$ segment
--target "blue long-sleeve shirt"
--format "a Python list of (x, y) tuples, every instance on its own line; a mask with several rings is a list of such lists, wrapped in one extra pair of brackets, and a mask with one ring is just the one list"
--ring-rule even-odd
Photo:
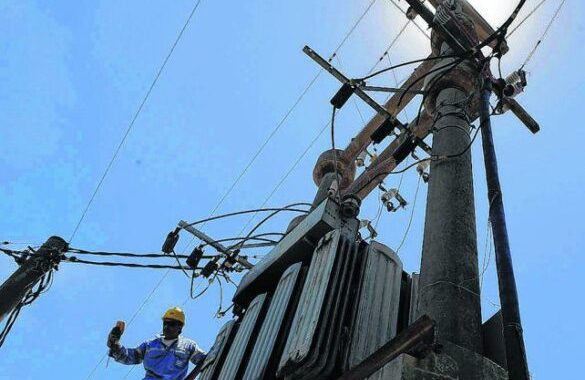
[(158, 337), (154, 339), (144, 342), (135, 348), (127, 348), (121, 345), (114, 346), (108, 354), (118, 362), (129, 365), (143, 363), (146, 373), (143, 380), (183, 380), (187, 374), (189, 361), (196, 365), (200, 365), (207, 355), (195, 342), (189, 339), (179, 336), (177, 340), (172, 343), (168, 346), (164, 345), (162, 337)]

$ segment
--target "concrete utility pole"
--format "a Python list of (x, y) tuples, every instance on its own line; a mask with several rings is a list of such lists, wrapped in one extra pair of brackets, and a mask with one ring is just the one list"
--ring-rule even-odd
[(68, 248), (68, 243), (63, 239), (56, 236), (52, 236), (42, 245), (36, 253), (25, 261), (0, 287), (0, 321), (14, 309), (22, 300), (27, 293), (35, 286), (42, 276), (51, 270), (59, 263), (61, 254)]
[[(481, 306), (479, 294), (479, 284), (474, 195), (470, 143), (470, 125), (472, 100), (479, 91), (479, 73), (470, 65), (464, 62), (441, 79), (448, 67), (428, 77), (426, 85), (428, 94), (427, 110), (434, 120), (433, 155), (439, 157), (452, 157), (431, 162), (424, 235), (418, 307), (418, 314), (427, 314), (437, 322), (439, 337), (478, 353), (482, 352), (481, 329)], [(443, 42), (440, 55), (449, 55), (453, 52)], [(440, 60), (436, 67), (444, 66), (454, 59)]]

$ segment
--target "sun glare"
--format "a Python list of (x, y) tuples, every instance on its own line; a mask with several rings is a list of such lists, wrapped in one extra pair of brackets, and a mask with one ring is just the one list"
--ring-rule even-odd
[(491, 25), (495, 29), (506, 20), (517, 5), (517, 1), (503, 0), (467, 0)]

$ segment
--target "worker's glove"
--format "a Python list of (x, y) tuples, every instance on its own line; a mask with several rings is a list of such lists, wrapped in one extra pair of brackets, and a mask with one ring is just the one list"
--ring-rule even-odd
[(119, 326), (115, 326), (111, 331), (108, 336), (107, 343), (107, 347), (111, 349), (117, 347), (119, 344), (120, 339), (122, 335), (122, 331), (120, 327)]

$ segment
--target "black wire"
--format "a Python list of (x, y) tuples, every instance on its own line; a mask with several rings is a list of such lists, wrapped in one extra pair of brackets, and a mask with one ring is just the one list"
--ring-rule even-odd
[(15, 323), (21, 311), (22, 307), (29, 305), (36, 301), (40, 295), (46, 292), (50, 287), (52, 283), (53, 273), (51, 269), (41, 277), (36, 286), (36, 289), (31, 289), (26, 293), (22, 299), (12, 310), (9, 314), (5, 324), (0, 334), (0, 348), (4, 344), (8, 335)]
[[(204, 294), (209, 288), (212, 282), (211, 280), (207, 285), (201, 292), (194, 296), (193, 297), (192, 291), (193, 293), (193, 286), (192, 287), (191, 285), (191, 290), (190, 297), (194, 300), (195, 300)], [(193, 281), (192, 280), (192, 285), (193, 285)]]
[[(252, 234), (262, 225), (277, 214), (282, 211), (286, 211), (291, 209), (278, 209), (280, 210), (276, 210), (263, 219), (252, 228), (245, 238), (245, 239), (240, 242), (229, 247), (228, 250), (231, 250), (237, 247), (239, 250), (239, 246), (241, 245), (250, 238), (251, 238)], [(304, 211), (302, 212), (308, 213), (308, 211)]]
[[(453, 58), (457, 57), (461, 59), (465, 59), (475, 55), (484, 47), (488, 45), (497, 38), (500, 38), (500, 42), (498, 42), (498, 48), (505, 38), (508, 28), (515, 19), (527, 0), (521, 0), (511, 15), (496, 31), (486, 38), (486, 39), (464, 53), (463, 54), (446, 56), (429, 57), (407, 62), (380, 70), (362, 78), (356, 79), (358, 81), (362, 81), (385, 72), (404, 66), (416, 63), (448, 58)], [(406, 90), (403, 95), (407, 92)]]
[(246, 214), (253, 213), (268, 211), (285, 210), (294, 211), (305, 212), (305, 210), (295, 209), (289, 208), (295, 206), (300, 206), (304, 205), (309, 207), (313, 205), (306, 202), (297, 202), (299, 203), (294, 203), (281, 208), (262, 208), (251, 210), (247, 210), (220, 215), (198, 220), (182, 227), (183, 229), (186, 227), (195, 225), (214, 220), (233, 216)]
[[(441, 66), (433, 68), (423, 75), (418, 78), (406, 88), (399, 98), (398, 105), (401, 104), (405, 96), (416, 84), (430, 75), (436, 72), (444, 69), (448, 72), (461, 63), (466, 59), (464, 58), (459, 58), (459, 59)], [(423, 100), (430, 91), (430, 90), (425, 90), (425, 95), (424, 93)], [(441, 58), (449, 58), (452, 56), (441, 56)], [(424, 100), (420, 103), (424, 104)], [(443, 77), (445, 74), (443, 72)]]
[(95, 198), (103, 183), (119, 154), (124, 144), (135, 124), (160, 77), (188, 26), (199, 6), (202, 0), (197, 0), (188, 17), (182, 27), (170, 49), (164, 59), (155, 76), (141, 102), (128, 125), (124, 134), (121, 140), (117, 146), (112, 157), (109, 162), (87, 204), (67, 243), (71, 243)]
[(462, 57), (459, 55), (448, 55), (446, 56), (426, 57), (426, 58), (409, 61), (399, 64), (388, 67), (375, 72), (364, 77), (354, 79), (357, 81), (364, 81), (373, 77), (381, 74), (391, 70), (394, 70), (401, 67), (411, 65), (416, 63), (420, 63), (442, 59), (449, 58)]
[[(199, 246), (202, 248), (209, 245), (213, 243), (218, 243), (235, 240), (254, 240), (267, 242), (274, 243), (278, 243), (278, 241), (271, 239), (263, 238), (263, 236), (267, 236), (276, 235), (283, 236), (286, 234), (275, 232), (271, 232), (273, 233), (265, 233), (252, 236), (248, 238), (244, 237), (239, 237), (225, 238), (217, 240), (207, 243), (207, 242)], [(240, 248), (246, 248), (246, 245), (244, 245)]]
[(5, 342), (6, 338), (11, 330), (21, 310), (22, 306), (21, 304), (18, 305), (12, 310), (7, 319), (6, 323), (4, 327), (0, 333), (0, 347), (2, 347)]
[(191, 277), (184, 268), (181, 263), (178, 256), (174, 250), (174, 248), (171, 252), (179, 267), (186, 277), (189, 278)]
[[(427, 98), (432, 92), (434, 88), (440, 81), (443, 78), (452, 71), (460, 64), (464, 62), (464, 59), (462, 59), (452, 62), (452, 66), (448, 68), (442, 73), (435, 78), (433, 78), (428, 90), (426, 90), (421, 101), (417, 114), (416, 123), (418, 125), (420, 121), (420, 117), (422, 112), (422, 110)], [(433, 70), (425, 75), (425, 77), (436, 71), (439, 70)], [(446, 65), (437, 69), (441, 69), (446, 67), (450, 65)]]
[(478, 52), (484, 47), (488, 45), (497, 38), (499, 38), (498, 47), (499, 47), (505, 38), (508, 28), (516, 18), (520, 11), (523, 7), (526, 1), (527, 0), (520, 0), (518, 4), (515, 9), (506, 21), (493, 33), (483, 41), (470, 50), (474, 55)]
[[(63, 258), (62, 262), (76, 263), (92, 265), (103, 266), (112, 266), (134, 268), (164, 269), (188, 270), (193, 269), (187, 266), (173, 266), (169, 265), (147, 264), (124, 263), (116, 262), (101, 262), (91, 261), (80, 259), (74, 256)], [(201, 269), (200, 267), (196, 269)]]
[[(283, 208), (284, 209), (280, 209), (276, 210), (263, 219), (253, 227), (247, 235), (242, 241), (235, 244), (227, 248), (227, 251), (238, 250), (240, 249), (243, 244), (244, 243), (249, 239), (251, 238), (253, 233), (266, 222), (280, 212), (289, 210), (291, 209), (287, 209)], [(222, 268), (229, 258), (226, 258), (223, 262), (220, 268)], [(308, 213), (308, 210), (303, 212)]]
[[(173, 258), (169, 255), (155, 253), (153, 254), (142, 254), (130, 253), (114, 252), (92, 251), (83, 250), (81, 249), (72, 248), (67, 251), (78, 254), (92, 255), (103, 256), (117, 256), (121, 257), (142, 258)], [(178, 255), (175, 256), (182, 259), (186, 259), (190, 256), (186, 255)], [(215, 256), (204, 256), (201, 258), (208, 259), (212, 258)]]

